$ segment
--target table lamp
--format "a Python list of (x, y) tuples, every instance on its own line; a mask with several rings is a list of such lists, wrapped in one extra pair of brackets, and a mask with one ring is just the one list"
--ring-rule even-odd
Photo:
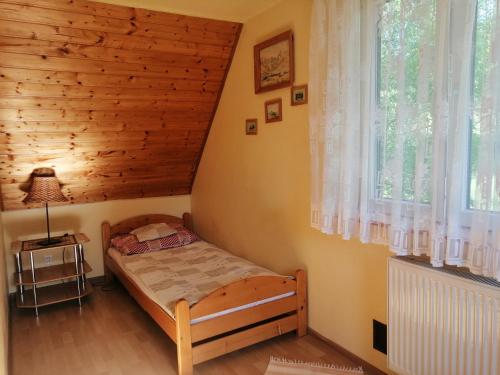
[(34, 170), (32, 174), (32, 182), (28, 194), (23, 201), (25, 203), (45, 203), (46, 215), (47, 239), (39, 242), (39, 245), (45, 246), (54, 245), (62, 241), (59, 239), (50, 238), (50, 229), (48, 209), (48, 202), (64, 202), (68, 200), (61, 191), (60, 183), (56, 177), (53, 169), (49, 168), (40, 168)]

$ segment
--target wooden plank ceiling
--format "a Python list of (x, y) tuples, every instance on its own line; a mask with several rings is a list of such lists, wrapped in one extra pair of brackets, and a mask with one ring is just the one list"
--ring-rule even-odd
[(197, 167), (239, 35), (241, 24), (104, 4), (82, 0), (0, 0), (0, 176), (3, 210), (26, 208), (22, 201), (31, 172), (38, 167), (53, 167), (63, 186), (63, 191), (72, 204), (115, 199), (184, 194), (189, 194)]

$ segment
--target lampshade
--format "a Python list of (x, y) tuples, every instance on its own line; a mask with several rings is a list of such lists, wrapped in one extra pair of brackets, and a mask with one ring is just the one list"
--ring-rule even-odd
[(40, 168), (32, 172), (32, 181), (29, 193), (22, 202), (29, 203), (61, 202), (64, 202), (68, 200), (61, 191), (60, 184), (57, 178), (56, 178), (54, 170), (49, 168)]

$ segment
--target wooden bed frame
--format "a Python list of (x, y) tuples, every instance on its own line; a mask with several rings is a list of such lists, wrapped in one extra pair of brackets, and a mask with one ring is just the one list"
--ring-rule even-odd
[[(191, 215), (185, 212), (182, 218), (159, 214), (134, 217), (112, 225), (105, 221), (102, 225), (102, 238), (105, 274), (108, 281), (112, 280), (114, 274), (139, 304), (177, 345), (178, 373), (182, 375), (192, 374), (194, 365), (242, 348), (294, 330), (299, 337), (305, 335), (307, 330), (306, 275), (304, 270), (295, 271), (295, 279), (282, 276), (256, 276), (231, 283), (214, 291), (192, 306), (182, 298), (175, 303), (175, 320), (146, 295), (134, 281), (124, 273), (115, 261), (107, 254), (111, 237), (118, 233), (127, 233), (136, 228), (147, 224), (161, 222), (181, 224), (193, 231)], [(295, 292), (295, 295), (220, 316), (191, 325), (191, 320), (207, 315), (259, 301), (289, 292)]]

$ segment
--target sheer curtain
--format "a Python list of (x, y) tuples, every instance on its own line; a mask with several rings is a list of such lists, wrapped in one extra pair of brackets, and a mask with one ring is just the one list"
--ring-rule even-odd
[(365, 193), (359, 181), (367, 181), (365, 176), (368, 171), (367, 154), (368, 137), (360, 123), (370, 120), (369, 112), (373, 109), (375, 44), (365, 42), (376, 34), (376, 1), (315, 0), (313, 7), (311, 26), (309, 88), (311, 93), (309, 102), (310, 120), (311, 178), (312, 183), (311, 222), (314, 227), (328, 234), (339, 233), (347, 240), (359, 231), (360, 197)]
[[(312, 226), (326, 233), (339, 233), (346, 239), (357, 236), (364, 242), (385, 243), (398, 255), (428, 255), (434, 267), (448, 264), (469, 267), (473, 272), (500, 279), (499, 224), (500, 188), (497, 181), (500, 177), (500, 55), (498, 0), (397, 0), (379, 2), (367, 0), (314, 0), (310, 46), (310, 130), (312, 179), (311, 216)], [(485, 76), (480, 80), (474, 72), (475, 33), (483, 38), (479, 47), (488, 52), (488, 62), (479, 61), (485, 68), (480, 72)]]

